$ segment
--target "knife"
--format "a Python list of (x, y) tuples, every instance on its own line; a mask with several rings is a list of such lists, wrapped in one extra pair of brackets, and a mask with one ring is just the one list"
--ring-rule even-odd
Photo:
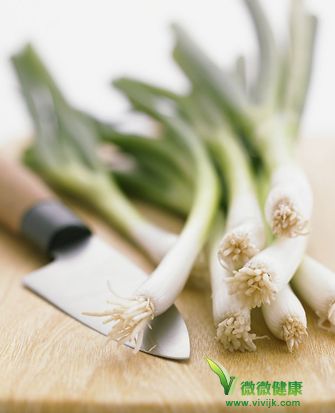
[[(17, 234), (21, 234), (54, 259), (51, 263), (25, 276), (22, 281), (25, 286), (75, 319), (102, 334), (107, 336), (111, 328), (100, 320), (82, 313), (104, 311), (109, 295), (108, 285), (118, 296), (129, 296), (149, 276), (123, 255), (97, 236), (74, 214), (58, 200), (38, 178), (18, 163), (1, 158), (0, 165), (0, 222)], [(176, 307), (172, 306), (163, 314), (155, 318), (151, 324), (151, 329), (147, 328), (140, 351), (156, 356), (177, 360), (188, 359), (190, 354), (190, 345), (188, 332), (184, 321)], [(129, 343), (125, 343), (129, 347), (134, 347)]]

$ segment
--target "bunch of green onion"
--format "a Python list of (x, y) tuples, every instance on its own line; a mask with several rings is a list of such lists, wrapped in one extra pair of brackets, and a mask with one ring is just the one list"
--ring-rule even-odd
[[(113, 81), (114, 86), (126, 96), (133, 110), (144, 114), (157, 124), (153, 136), (125, 133), (117, 124), (109, 124), (75, 108), (67, 101), (32, 47), (28, 46), (12, 58), (27, 105), (35, 125), (35, 139), (24, 155), (24, 161), (53, 186), (87, 203), (140, 248), (157, 264), (156, 269), (131, 297), (119, 297), (113, 294), (106, 311), (91, 315), (105, 317), (111, 326), (110, 336), (120, 343), (132, 340), (140, 347), (144, 330), (153, 318), (171, 306), (184, 287), (193, 268), (199, 266), (201, 252), (207, 255), (212, 290), (213, 316), (218, 341), (229, 351), (255, 351), (257, 336), (251, 330), (251, 309), (261, 306), (266, 324), (275, 337), (286, 342), (289, 351), (296, 349), (308, 333), (306, 315), (298, 296), (315, 311), (319, 318), (319, 325), (327, 330), (335, 332), (335, 273), (306, 255), (313, 203), (312, 191), (304, 172), (296, 160), (297, 137), (311, 76), (317, 18), (305, 10), (303, 1), (292, 0), (289, 37), (285, 44), (278, 43), (267, 19), (257, 0), (244, 0), (255, 27), (259, 46), (259, 63), (256, 75), (251, 81), (246, 75), (246, 58), (239, 57), (231, 70), (223, 70), (215, 64), (181, 27), (173, 26), (175, 38), (173, 58), (189, 80), (189, 92), (181, 94), (134, 79), (123, 78)], [(173, 234), (151, 223), (138, 212), (131, 197), (137, 197), (184, 217), (186, 223), (179, 234)], [(120, 169), (114, 162), (115, 153), (121, 154), (126, 166)]]

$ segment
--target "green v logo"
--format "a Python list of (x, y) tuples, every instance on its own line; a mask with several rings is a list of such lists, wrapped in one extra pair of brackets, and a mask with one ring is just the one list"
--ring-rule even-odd
[(234, 385), (236, 382), (237, 378), (233, 376), (230, 376), (226, 369), (225, 369), (209, 358), (206, 357), (209, 366), (214, 373), (219, 377), (220, 381), (221, 384), (224, 390), (225, 395), (230, 395), (233, 391)]

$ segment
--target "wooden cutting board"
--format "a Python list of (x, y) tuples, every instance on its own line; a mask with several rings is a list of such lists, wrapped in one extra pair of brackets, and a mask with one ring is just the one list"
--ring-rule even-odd
[[(252, 398), (241, 395), (241, 381), (266, 381), (303, 382), (302, 395), (273, 397), (279, 402), (300, 401), (301, 407), (280, 407), (269, 411), (310, 412), (335, 412), (335, 337), (316, 328), (316, 317), (308, 310), (309, 337), (295, 354), (288, 353), (284, 344), (272, 337), (257, 342), (258, 351), (254, 353), (226, 353), (214, 339), (215, 330), (212, 323), (210, 293), (208, 289), (189, 284), (176, 303), (184, 317), (189, 329), (192, 351), (190, 360), (186, 362), (175, 362), (152, 357), (142, 353), (135, 355), (125, 347), (119, 348), (111, 341), (68, 317), (30, 292), (22, 288), (20, 282), (22, 275), (39, 267), (47, 262), (45, 257), (22, 240), (0, 229), (0, 412), (120, 412), (124, 413), (179, 412), (268, 411), (268, 408), (226, 407), (226, 400), (265, 400), (273, 396), (256, 396)], [(335, 270), (334, 236), (335, 228), (334, 206), (335, 198), (335, 140), (319, 140), (304, 140), (300, 153), (315, 192), (315, 210), (312, 235), (309, 248), (310, 253)], [(112, 230), (88, 211), (80, 209), (72, 202), (73, 207), (95, 230), (148, 271), (153, 269), (146, 260)], [(230, 373), (238, 378), (234, 393), (226, 397), (218, 379), (208, 368), (205, 355), (222, 364)], [(180, 222), (150, 208), (142, 208), (152, 218), (166, 227), (176, 229), (180, 227)], [(260, 314), (256, 311), (253, 318), (253, 328), (260, 335), (271, 335), (264, 324)]]

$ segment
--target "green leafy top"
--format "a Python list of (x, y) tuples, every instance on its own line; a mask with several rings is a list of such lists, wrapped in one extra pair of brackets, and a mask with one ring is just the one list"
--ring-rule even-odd
[(94, 169), (99, 169), (99, 164), (96, 154), (97, 135), (91, 120), (72, 108), (63, 95), (45, 66), (40, 59), (32, 45), (28, 44), (18, 53), (12, 57), (12, 62), (16, 71), (27, 106), (35, 125), (34, 159), (43, 168), (56, 168), (63, 164), (75, 163), (83, 167)]

